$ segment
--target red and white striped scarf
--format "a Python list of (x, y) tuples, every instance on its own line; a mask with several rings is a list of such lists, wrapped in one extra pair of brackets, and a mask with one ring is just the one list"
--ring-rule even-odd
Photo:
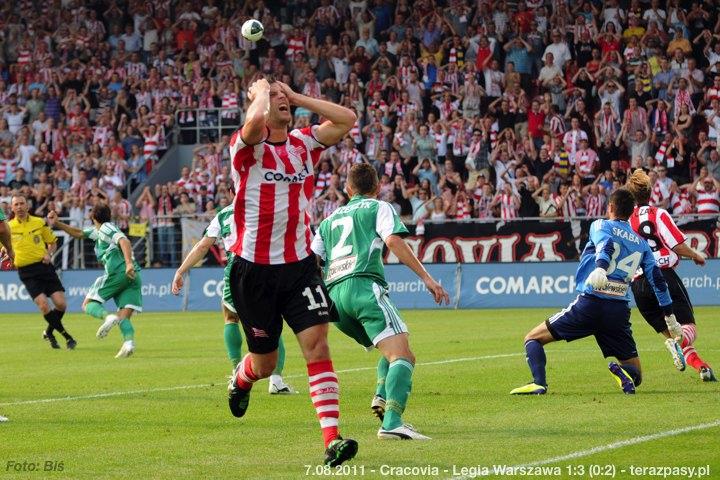
[(599, 194), (597, 195), (588, 195), (586, 202), (586, 212), (587, 216), (592, 217), (603, 217), (605, 214), (605, 208), (606, 200), (604, 195)]
[(665, 110), (656, 109), (654, 116), (654, 130), (664, 135), (668, 132), (668, 120), (667, 111)]
[(471, 218), (471, 215), (469, 203), (467, 199), (461, 200), (463, 199), (458, 199), (456, 203), (456, 207), (455, 220), (463, 220)]
[(664, 165), (668, 168), (674, 168), (674, 157), (671, 155), (672, 149), (666, 141), (663, 141), (659, 146), (657, 151), (655, 155), (655, 160), (660, 164)]

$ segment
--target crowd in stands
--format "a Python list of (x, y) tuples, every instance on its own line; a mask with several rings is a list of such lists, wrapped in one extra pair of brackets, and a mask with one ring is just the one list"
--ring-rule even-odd
[[(124, 198), (128, 186), (141, 185), (166, 147), (173, 127), (232, 122), (247, 103), (246, 88), (263, 75), (270, 75), (304, 94), (343, 104), (357, 112), (358, 122), (344, 141), (324, 152), (317, 168), (313, 218), (316, 223), (347, 201), (343, 186), (349, 168), (358, 161), (374, 164), (381, 179), (380, 198), (392, 203), (405, 219), (419, 222), (444, 219), (603, 216), (608, 196), (635, 167), (648, 170), (654, 183), (652, 202), (676, 214), (720, 212), (720, 22), (718, 1), (423, 0), (141, 1), (18, 0), (0, 7), (0, 182), (0, 203), (16, 189), (29, 195), (38, 215), (52, 208), (77, 219), (100, 198), (109, 200), (121, 224), (133, 216), (159, 223), (167, 215), (191, 213), (210, 216), (233, 199), (226, 135), (206, 138), (177, 182), (145, 189), (133, 206)], [(265, 38), (255, 45), (239, 36), (240, 25), (251, 16), (263, 22)], [(296, 128), (322, 120), (299, 107), (293, 110)], [(219, 118), (202, 108), (225, 107)]]

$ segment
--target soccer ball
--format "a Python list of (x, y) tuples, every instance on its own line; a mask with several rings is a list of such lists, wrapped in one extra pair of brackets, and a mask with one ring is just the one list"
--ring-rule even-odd
[(241, 28), (241, 33), (244, 38), (250, 41), (255, 42), (259, 41), (262, 37), (264, 32), (264, 28), (261, 22), (254, 19), (250, 19), (243, 24)]

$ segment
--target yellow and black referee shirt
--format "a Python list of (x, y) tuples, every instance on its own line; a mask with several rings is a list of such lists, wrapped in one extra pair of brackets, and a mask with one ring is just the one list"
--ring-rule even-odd
[(36, 263), (41, 262), (47, 251), (47, 244), (55, 243), (57, 239), (53, 232), (46, 224), (43, 218), (32, 216), (28, 216), (25, 221), (19, 221), (16, 217), (8, 222), (11, 230), (12, 245), (15, 252), (15, 263), (16, 267), (22, 267)]

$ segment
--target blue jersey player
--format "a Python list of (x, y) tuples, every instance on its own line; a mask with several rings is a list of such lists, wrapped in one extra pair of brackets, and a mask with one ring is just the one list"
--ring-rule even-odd
[(559, 340), (571, 341), (590, 336), (594, 336), (604, 356), (617, 358), (618, 362), (609, 362), (609, 370), (626, 394), (634, 394), (641, 381), (641, 367), (630, 324), (629, 285), (638, 268), (642, 269), (652, 288), (666, 316), (672, 315), (672, 303), (664, 278), (656, 264), (653, 253), (646, 241), (635, 233), (627, 221), (634, 209), (634, 198), (626, 188), (620, 188), (611, 195), (608, 204), (608, 220), (597, 220), (591, 224), (589, 240), (582, 254), (576, 277), (578, 296), (570, 305), (533, 329), (525, 336), (525, 347), (529, 366), (533, 376), (533, 382), (513, 390), (511, 394), (545, 394), (547, 390), (545, 366), (546, 360), (544, 345)]

